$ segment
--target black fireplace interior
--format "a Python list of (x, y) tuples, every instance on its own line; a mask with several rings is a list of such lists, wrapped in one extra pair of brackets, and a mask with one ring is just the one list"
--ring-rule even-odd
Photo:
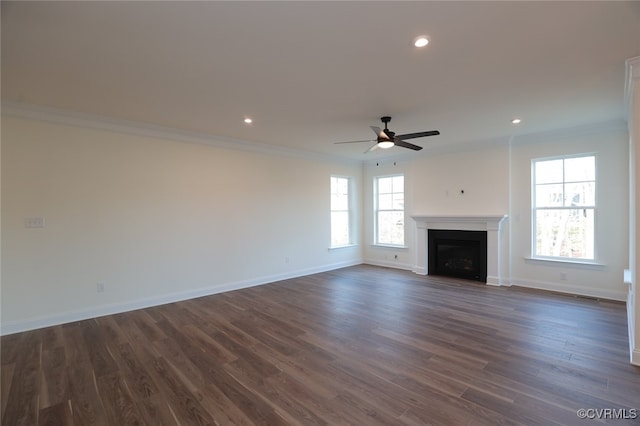
[(455, 277), (485, 282), (487, 277), (487, 231), (440, 230), (429, 229), (428, 234), (428, 275), (439, 275)]

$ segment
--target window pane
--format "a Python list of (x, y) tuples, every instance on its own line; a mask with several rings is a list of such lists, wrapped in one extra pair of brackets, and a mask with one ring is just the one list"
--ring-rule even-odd
[(337, 178), (337, 183), (338, 193), (343, 194), (347, 194), (348, 192), (348, 179), (346, 178)]
[(539, 161), (535, 161), (535, 184), (548, 183), (558, 183), (563, 182), (563, 162), (562, 158), (557, 160)]
[(378, 178), (378, 193), (380, 194), (387, 193), (387, 194), (392, 192), (392, 178)]
[(565, 159), (565, 182), (595, 181), (595, 156), (589, 156), (587, 157), (569, 158)]
[(404, 245), (404, 175), (390, 177), (377, 178), (377, 191), (376, 198), (377, 202), (376, 209), (376, 226), (377, 234), (375, 239), (378, 244)]
[(402, 193), (394, 193), (393, 195), (392, 208), (395, 210), (403, 210), (404, 208), (404, 194)]
[(536, 185), (535, 190), (535, 202), (537, 207), (563, 207), (563, 184), (543, 184), (541, 185)]
[(331, 205), (331, 209), (334, 210), (347, 210), (348, 208), (348, 195), (346, 194), (339, 194), (341, 195), (336, 195), (332, 197)]
[(404, 212), (392, 211), (385, 211), (383, 212), (378, 212), (377, 222), (378, 228), (378, 243), (385, 244), (404, 245)]
[(342, 246), (351, 244), (350, 231), (350, 219), (351, 215), (349, 203), (349, 178), (331, 176), (331, 198), (330, 202), (331, 206), (331, 247)]
[(565, 201), (567, 207), (572, 206), (595, 206), (595, 182), (581, 182), (579, 183), (570, 183), (565, 185), (566, 200)]
[(385, 210), (391, 210), (393, 207), (393, 195), (391, 194), (387, 194), (383, 195), (380, 195), (379, 198), (378, 205), (378, 209)]
[(350, 243), (349, 238), (349, 216), (348, 212), (331, 212), (331, 246), (337, 246), (346, 245)]
[(331, 210), (344, 210), (348, 209), (348, 178), (343, 178), (331, 177)]
[(393, 180), (393, 184), (392, 182), (393, 188), (393, 192), (404, 192), (404, 176), (396, 176), (392, 178)]
[(594, 259), (594, 209), (561, 209), (547, 210), (541, 209), (536, 211), (536, 256), (561, 257), (587, 259)]

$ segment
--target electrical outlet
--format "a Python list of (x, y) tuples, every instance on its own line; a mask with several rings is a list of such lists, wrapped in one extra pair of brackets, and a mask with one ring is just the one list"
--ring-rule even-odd
[(286, 264), (288, 264), (290, 260), (291, 259), (287, 256), (286, 255), (285, 259), (284, 259)]
[(44, 223), (44, 218), (42, 217), (30, 217), (24, 219), (24, 224), (25, 228), (44, 228), (45, 224)]
[(97, 288), (97, 293), (103, 293), (105, 288), (105, 284), (102, 282), (98, 282), (97, 285), (96, 290)]
[(395, 261), (396, 260), (398, 259), (398, 255), (396, 253), (394, 256)]
[(560, 275), (560, 279), (564, 281), (568, 280), (567, 279), (567, 275), (566, 272), (561, 272)]

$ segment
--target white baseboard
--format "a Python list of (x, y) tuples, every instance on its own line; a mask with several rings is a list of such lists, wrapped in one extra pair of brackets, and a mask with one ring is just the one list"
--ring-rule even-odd
[(486, 284), (488, 285), (495, 286), (500, 286), (504, 285), (500, 282), (500, 278), (496, 276), (487, 276), (486, 280)]
[(426, 268), (422, 267), (417, 267), (413, 266), (411, 270), (416, 274), (421, 275), (427, 275), (427, 271)]
[(403, 263), (395, 261), (390, 261), (375, 259), (366, 259), (362, 262), (365, 264), (376, 266), (391, 268), (405, 270), (414, 271), (413, 265)]
[(0, 323), (0, 335), (5, 335), (73, 322), (140, 309), (181, 301), (246, 288), (267, 284), (275, 282), (362, 264), (360, 260), (335, 263), (318, 267), (304, 269), (246, 280), (228, 283), (185, 291), (172, 293), (124, 302), (97, 306), (76, 310), (64, 312), (52, 315), (15, 321), (8, 321)]
[(623, 291), (617, 291), (605, 289), (600, 289), (586, 288), (578, 285), (568, 284), (560, 284), (553, 282), (527, 280), (518, 278), (512, 278), (511, 285), (516, 286), (546, 290), (561, 293), (584, 296), (617, 301), (626, 301), (628, 295)]
[(634, 349), (631, 353), (631, 364), (638, 366), (640, 366), (640, 349)]

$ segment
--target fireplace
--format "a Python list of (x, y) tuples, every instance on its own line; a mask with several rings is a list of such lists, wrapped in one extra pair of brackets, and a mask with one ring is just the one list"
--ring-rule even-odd
[(455, 277), (485, 282), (487, 277), (487, 231), (443, 230), (428, 229), (428, 265), (429, 275), (439, 275)]
[(484, 245), (486, 252), (485, 271), (480, 275), (479, 282), (484, 275), (484, 281), (489, 285), (509, 285), (508, 261), (505, 257), (508, 252), (508, 236), (505, 231), (507, 219), (507, 215), (467, 216), (417, 215), (412, 216), (416, 223), (416, 262), (413, 270), (417, 274), (426, 275), (433, 274), (432, 267), (429, 262), (431, 249), (428, 242), (428, 234), (433, 230), (482, 231), (487, 235)]

